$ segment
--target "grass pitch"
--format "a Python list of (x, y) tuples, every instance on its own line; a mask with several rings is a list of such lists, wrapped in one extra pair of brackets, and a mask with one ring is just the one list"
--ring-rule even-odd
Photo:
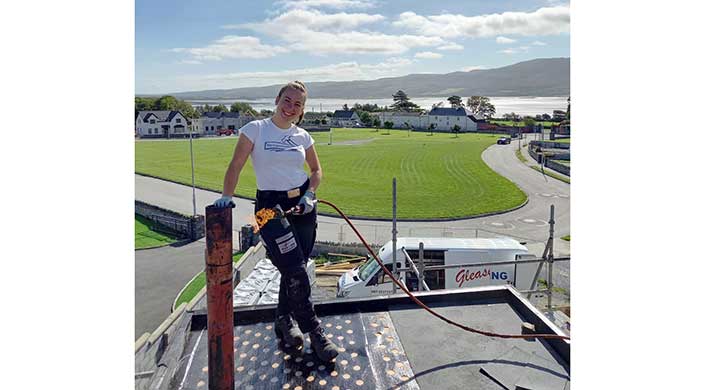
[(157, 247), (169, 244), (177, 241), (177, 238), (151, 230), (149, 227), (155, 225), (152, 221), (139, 215), (135, 214), (135, 249), (143, 249)]
[[(497, 135), (475, 134), (461, 134), (456, 138), (455, 134), (411, 132), (405, 130), (345, 129), (334, 129), (332, 134), (333, 144), (329, 145), (330, 134), (326, 132), (312, 132), (324, 174), (317, 196), (335, 204), (349, 216), (380, 218), (392, 218), (392, 178), (397, 177), (397, 218), (404, 219), (458, 218), (505, 210), (521, 205), (527, 196), (515, 185), (486, 166), (480, 157), (483, 150), (496, 143)], [(136, 143), (136, 172), (163, 178), (188, 185), (192, 182), (188, 140), (168, 141), (141, 141)], [(194, 139), (195, 180), (197, 186), (221, 192), (223, 176), (234, 150), (237, 137)], [(249, 159), (241, 174), (236, 191), (237, 195), (253, 198), (256, 190), (254, 172)], [(319, 210), (324, 213), (336, 213), (330, 208), (322, 204)]]

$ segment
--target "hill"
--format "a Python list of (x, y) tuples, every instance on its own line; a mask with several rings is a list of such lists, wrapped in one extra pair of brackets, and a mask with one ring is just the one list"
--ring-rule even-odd
[[(486, 96), (570, 96), (570, 58), (550, 58), (530, 60), (499, 68), (474, 70), (467, 72), (456, 72), (445, 74), (411, 74), (406, 76), (367, 80), (336, 82), (307, 82), (310, 95), (319, 98), (383, 98), (392, 96), (398, 90), (404, 90), (408, 95), (413, 97), (458, 95), (463, 96), (479, 95)], [(271, 86), (174, 93), (170, 95), (182, 99), (194, 100), (199, 99), (247, 99), (270, 98), (276, 95), (281, 85)]]

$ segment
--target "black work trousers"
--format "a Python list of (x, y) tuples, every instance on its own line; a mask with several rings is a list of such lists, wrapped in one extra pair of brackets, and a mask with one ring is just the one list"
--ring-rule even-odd
[[(316, 207), (312, 212), (302, 215), (291, 215), (283, 219), (272, 219), (261, 228), (260, 234), (270, 259), (280, 272), (281, 276), (277, 310), (276, 316), (291, 314), (298, 324), (302, 332), (307, 333), (319, 326), (320, 322), (315, 313), (311, 297), (311, 287), (306, 270), (306, 263), (314, 246), (317, 224)], [(297, 205), (300, 199), (308, 188), (308, 179), (299, 189), (298, 195), (290, 196), (288, 191), (257, 191), (255, 207), (255, 212), (265, 208), (273, 208), (278, 204), (285, 212)]]

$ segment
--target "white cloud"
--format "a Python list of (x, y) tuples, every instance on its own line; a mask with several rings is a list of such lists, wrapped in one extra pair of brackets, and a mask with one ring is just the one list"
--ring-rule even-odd
[(511, 48), (507, 48), (509, 49), (504, 49), (497, 52), (500, 53), (501, 53), (510, 55), (518, 53), (518, 50)]
[(460, 71), (468, 72), (476, 70), (485, 69), (485, 67), (483, 66), (468, 66), (460, 69), (462, 70)]
[(196, 61), (215, 60), (221, 60), (225, 58), (245, 58), (256, 59), (269, 58), (279, 54), (289, 52), (288, 48), (263, 44), (260, 42), (259, 38), (248, 36), (236, 36), (230, 35), (222, 38), (205, 47), (197, 48), (176, 48), (169, 50), (176, 53), (189, 53)]
[(279, 39), (289, 43), (288, 49), (307, 52), (315, 55), (336, 54), (401, 54), (415, 47), (441, 46), (448, 43), (438, 36), (407, 35), (388, 35), (383, 33), (367, 31), (354, 31), (358, 26), (379, 22), (385, 19), (383, 15), (373, 15), (361, 13), (347, 13), (325, 14), (315, 10), (306, 10), (296, 9), (259, 23), (251, 23), (225, 27), (232, 28), (244, 28)]
[(202, 62), (197, 60), (182, 60), (177, 62), (180, 64), (182, 64), (195, 65), (202, 64)]
[(384, 16), (378, 14), (354, 13), (343, 13), (328, 14), (315, 10), (295, 9), (259, 23), (249, 23), (237, 25), (227, 25), (222, 27), (227, 28), (242, 28), (249, 29), (273, 36), (284, 37), (291, 33), (296, 33), (300, 31), (312, 30), (317, 31), (343, 31), (352, 29), (365, 24), (369, 24), (385, 20)]
[(463, 46), (453, 42), (450, 42), (446, 44), (438, 47), (436, 48), (439, 50), (463, 50), (464, 48)]
[(325, 7), (338, 9), (353, 8), (371, 8), (376, 5), (374, 1), (368, 0), (292, 0), (285, 0), (281, 1), (277, 1), (274, 5), (279, 5), (284, 9), (301, 9)]
[(427, 59), (438, 59), (443, 57), (443, 55), (439, 53), (431, 52), (425, 51), (427, 52), (422, 52), (416, 53), (414, 57), (416, 58)]
[(531, 43), (531, 45), (538, 46), (546, 46), (547, 44), (543, 42), (539, 41), (535, 41)]
[(412, 12), (405, 12), (400, 15), (398, 20), (393, 23), (394, 26), (405, 28), (420, 34), (447, 37), (486, 37), (500, 35), (552, 35), (569, 32), (570, 26), (570, 8), (567, 4), (553, 7), (545, 7), (532, 12), (506, 12), (499, 14), (494, 14), (475, 16), (467, 16), (455, 14), (447, 14), (435, 15), (426, 17)]
[(408, 66), (416, 61), (406, 58), (392, 57), (380, 63), (372, 64), (360, 64), (356, 62), (345, 62), (310, 68), (285, 70), (279, 71), (243, 72), (224, 74), (196, 75), (182, 77), (180, 80), (185, 90), (209, 89), (214, 88), (233, 88), (262, 86), (285, 83), (294, 79), (301, 80), (305, 82), (320, 81), (334, 81), (371, 80), (386, 77), (400, 76), (408, 73)]
[(508, 44), (515, 43), (516, 41), (515, 39), (511, 39), (506, 37), (500, 36), (499, 35), (496, 39), (496, 43), (501, 44)]
[(501, 53), (511, 55), (519, 53), (527, 53), (531, 47), (527, 46), (520, 46), (522, 47), (510, 48), (498, 51), (498, 53)]

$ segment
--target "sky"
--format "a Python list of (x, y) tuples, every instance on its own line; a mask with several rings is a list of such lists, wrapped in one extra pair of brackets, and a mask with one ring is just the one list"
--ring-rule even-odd
[(418, 73), (445, 73), (500, 67), (535, 58), (570, 57), (570, 4), (563, 0), (457, 0), (420, 1), (414, 0), (279, 0), (275, 1), (247, 0), (135, 0), (135, 93), (152, 94), (273, 85), (299, 79), (304, 82), (367, 80)]

